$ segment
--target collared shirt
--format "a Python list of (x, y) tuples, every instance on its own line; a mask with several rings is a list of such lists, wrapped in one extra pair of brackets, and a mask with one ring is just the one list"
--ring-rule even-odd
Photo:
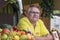
[(43, 20), (38, 19), (37, 23), (36, 21), (36, 25), (35, 30), (33, 24), (31, 23), (27, 17), (22, 18), (20, 19), (18, 24), (17, 27), (21, 30), (31, 31), (33, 34), (33, 35), (38, 36), (43, 36), (49, 33), (44, 24), (42, 21)]

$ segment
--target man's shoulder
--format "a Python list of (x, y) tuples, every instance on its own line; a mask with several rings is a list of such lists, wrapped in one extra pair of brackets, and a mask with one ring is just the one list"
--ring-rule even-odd
[(40, 19), (38, 19), (38, 22), (42, 23), (43, 21)]
[(22, 17), (24, 18), (19, 19), (19, 21), (27, 21), (29, 19), (26, 17)]
[(22, 20), (27, 19), (27, 17), (24, 17), (19, 20)]

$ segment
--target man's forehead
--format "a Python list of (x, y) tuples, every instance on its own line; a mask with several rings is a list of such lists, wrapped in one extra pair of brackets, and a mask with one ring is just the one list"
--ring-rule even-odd
[(38, 8), (34, 7), (33, 8), (32, 6), (31, 11), (40, 12), (40, 10)]

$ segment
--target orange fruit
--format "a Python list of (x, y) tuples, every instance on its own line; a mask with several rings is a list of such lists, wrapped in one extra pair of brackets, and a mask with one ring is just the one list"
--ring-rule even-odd
[(18, 31), (19, 34), (23, 35), (27, 34), (23, 31)]

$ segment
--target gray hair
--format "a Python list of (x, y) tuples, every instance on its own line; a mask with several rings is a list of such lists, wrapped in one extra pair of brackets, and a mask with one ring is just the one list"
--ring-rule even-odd
[(30, 5), (27, 10), (27, 14), (28, 13), (30, 12), (32, 7), (35, 7), (39, 9), (40, 11), (40, 7), (35, 5)]

